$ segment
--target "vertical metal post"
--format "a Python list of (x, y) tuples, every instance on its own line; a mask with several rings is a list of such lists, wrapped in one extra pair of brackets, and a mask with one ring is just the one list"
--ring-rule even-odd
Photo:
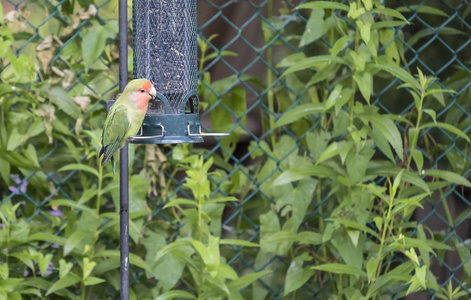
[[(129, 300), (129, 211), (128, 207), (129, 197), (129, 185), (128, 170), (129, 166), (128, 161), (128, 143), (120, 150), (120, 300)], [(128, 71), (128, 57), (127, 26), (127, 0), (119, 0), (119, 89), (122, 93), (127, 83)]]

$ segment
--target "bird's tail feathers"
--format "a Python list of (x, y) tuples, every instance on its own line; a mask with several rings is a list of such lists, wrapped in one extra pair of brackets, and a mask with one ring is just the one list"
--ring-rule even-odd
[(111, 160), (112, 164), (113, 173), (113, 177), (115, 177), (115, 171), (116, 163), (114, 159), (114, 156), (112, 156), (110, 160)]
[(99, 156), (100, 158), (103, 154), (103, 158), (101, 164), (103, 167), (110, 158), (110, 156), (107, 156), (106, 153), (107, 152), (106, 149), (108, 147), (102, 147), (100, 151)]
[(101, 157), (103, 154), (103, 158), (101, 163), (102, 167), (105, 165), (108, 160), (110, 160), (112, 164), (113, 172), (113, 177), (115, 177), (116, 162), (115, 162), (114, 158), (114, 154), (108, 155), (106, 155), (106, 147), (102, 147), (101, 151), (100, 149), (99, 157)]

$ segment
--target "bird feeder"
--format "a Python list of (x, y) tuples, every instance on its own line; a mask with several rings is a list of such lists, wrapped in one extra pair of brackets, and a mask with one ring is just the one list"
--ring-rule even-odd
[(132, 143), (158, 144), (179, 143), (194, 143), (203, 142), (203, 135), (220, 135), (218, 134), (202, 134), (198, 110), (198, 100), (197, 87), (198, 83), (197, 66), (197, 43), (196, 0), (133, 0), (133, 7), (133, 62), (134, 78), (147, 78), (152, 82), (157, 92), (156, 98), (149, 101), (148, 110), (141, 129), (137, 136), (128, 140)]

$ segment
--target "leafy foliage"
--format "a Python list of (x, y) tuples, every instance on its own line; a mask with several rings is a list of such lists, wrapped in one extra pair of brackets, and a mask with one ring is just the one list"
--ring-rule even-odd
[[(374, 0), (354, 1), (316, 1), (303, 4), (290, 11), (284, 6), (281, 16), (270, 16), (262, 22), (268, 72), (264, 79), (242, 74), (214, 80), (209, 71), (211, 65), (238, 54), (213, 47), (218, 35), (199, 38), (200, 105), (215, 131), (232, 133), (209, 151), (185, 144), (172, 147), (130, 146), (132, 168), (130, 174), (131, 299), (266, 299), (274, 296), (285, 299), (328, 298), (364, 299), (401, 296), (425, 290), (441, 299), (457, 299), (466, 294), (466, 287), (438, 281), (430, 266), (442, 262), (446, 252), (456, 253), (463, 264), (463, 282), (471, 277), (470, 244), (448, 233), (469, 216), (469, 209), (453, 220), (445, 198), (441, 203), (451, 227), (447, 231), (436, 232), (414, 220), (414, 213), (432, 201), (471, 184), (463, 175), (470, 169), (468, 101), (469, 71), (464, 67), (441, 81), (424, 73), (423, 68), (411, 68), (409, 48), (434, 32), (424, 29), (408, 37), (401, 31), (409, 26), (408, 11), (448, 18), (444, 11), (424, 5), (391, 9)], [(46, 24), (40, 25), (51, 13), (51, 2), (40, 0), (21, 7), (0, 18), (0, 57), (2, 64), (0, 91), (0, 184), (2, 200), (0, 207), (0, 248), (5, 249), (0, 257), (0, 299), (36, 299), (40, 298), (91, 299), (115, 298), (119, 288), (118, 177), (113, 178), (110, 166), (101, 167), (98, 158), (101, 128), (105, 113), (104, 102), (114, 94), (117, 80), (116, 0), (88, 4), (65, 1)], [(398, 88), (393, 95), (410, 102), (412, 106), (398, 114), (390, 113), (378, 99), (378, 91), (387, 84)], [(248, 129), (251, 92), (261, 99), (263, 136), (257, 139)], [(288, 41), (300, 49), (277, 60), (273, 51)], [(236, 153), (237, 144), (251, 134), (253, 141), (241, 160)], [(460, 31), (445, 26), (440, 33), (460, 36)], [(436, 163), (441, 156), (446, 157), (448, 166)], [(245, 166), (240, 163), (250, 156), (253, 162)]]

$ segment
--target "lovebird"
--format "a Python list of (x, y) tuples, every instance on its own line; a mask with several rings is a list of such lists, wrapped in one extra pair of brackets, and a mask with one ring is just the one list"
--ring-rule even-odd
[(100, 165), (104, 166), (108, 160), (111, 160), (113, 167), (113, 177), (115, 174), (115, 165), (114, 156), (115, 152), (124, 146), (128, 138), (137, 134), (141, 126), (147, 111), (149, 100), (156, 97), (156, 90), (150, 81), (146, 79), (134, 79), (128, 83), (123, 92), (118, 98), (112, 106), (106, 118), (102, 135), (102, 147), (98, 157), (104, 156)]

